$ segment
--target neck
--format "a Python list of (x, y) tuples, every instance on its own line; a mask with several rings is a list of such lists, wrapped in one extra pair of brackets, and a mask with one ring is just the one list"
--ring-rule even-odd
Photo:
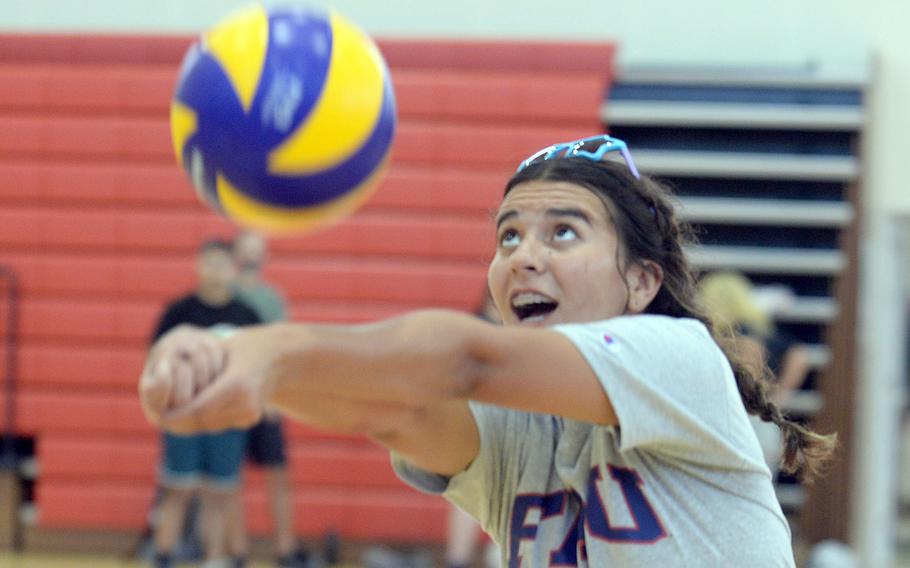
[(243, 271), (238, 278), (238, 284), (240, 288), (247, 289), (253, 289), (261, 283), (260, 272), (253, 270), (249, 271)]
[(201, 288), (196, 291), (196, 296), (206, 305), (214, 307), (220, 307), (229, 303), (233, 297), (231, 291), (227, 289), (209, 289)]

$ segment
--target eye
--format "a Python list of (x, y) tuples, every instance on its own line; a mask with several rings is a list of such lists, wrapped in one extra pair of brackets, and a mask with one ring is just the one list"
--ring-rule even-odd
[(518, 246), (520, 243), (520, 236), (518, 232), (514, 229), (505, 229), (501, 234), (499, 238), (499, 246), (501, 247), (510, 248)]
[(556, 229), (554, 233), (554, 241), (569, 241), (576, 240), (578, 236), (575, 230), (571, 227), (567, 225), (559, 225)]

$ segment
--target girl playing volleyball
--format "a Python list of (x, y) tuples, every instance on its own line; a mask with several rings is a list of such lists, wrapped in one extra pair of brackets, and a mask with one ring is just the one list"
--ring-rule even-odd
[[(174, 331), (152, 349), (139, 388), (148, 418), (177, 433), (246, 426), (258, 420), (264, 406), (271, 405), (296, 418), (321, 427), (365, 434), (391, 450), (395, 470), (412, 486), (444, 496), (474, 516), (502, 547), (506, 566), (793, 566), (789, 527), (782, 514), (746, 412), (779, 424), (786, 440), (783, 468), (810, 477), (834, 442), (786, 420), (767, 399), (761, 377), (724, 354), (696, 304), (694, 281), (683, 252), (685, 236), (661, 185), (639, 175), (623, 143), (606, 135), (546, 148), (525, 161), (507, 185), (497, 218), (497, 249), (488, 271), (489, 288), (505, 325), (493, 326), (467, 314), (427, 310), (363, 326), (280, 324), (242, 330), (224, 340), (192, 327)], [(602, 159), (620, 154), (623, 162)]]

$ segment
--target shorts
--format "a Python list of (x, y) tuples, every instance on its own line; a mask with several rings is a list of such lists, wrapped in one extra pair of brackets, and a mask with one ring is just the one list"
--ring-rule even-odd
[(261, 467), (281, 467), (286, 465), (285, 441), (281, 419), (265, 417), (247, 431), (247, 442), (246, 451), (247, 459), (252, 463)]
[(240, 472), (246, 440), (246, 431), (233, 429), (214, 433), (207, 433), (182, 436), (166, 433), (162, 437), (162, 451), (163, 461), (159, 473), (161, 485), (174, 489), (193, 489), (203, 485), (210, 489), (218, 491), (232, 491), (240, 485)]

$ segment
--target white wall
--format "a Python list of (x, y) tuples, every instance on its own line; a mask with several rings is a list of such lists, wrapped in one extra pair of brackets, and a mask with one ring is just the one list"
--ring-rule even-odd
[(873, 17), (870, 23), (872, 51), (875, 63), (875, 83), (869, 98), (871, 116), (867, 132), (866, 157), (866, 180), (869, 191), (866, 203), (872, 215), (900, 212), (905, 216), (910, 215), (910, 35), (906, 26), (910, 20), (910, 3), (903, 0), (875, 0), (868, 5)]
[[(624, 1), (582, 0), (567, 2), (536, 0), (462, 0), (435, 2), (412, 0), (324, 0), (320, 3), (334, 6), (376, 35), (421, 36), (567, 38), (620, 40), (629, 61), (696, 62), (801, 62), (823, 56), (839, 59), (856, 59), (868, 43), (868, 12), (849, 0), (628, 0)], [(7, 0), (0, 14), (0, 29), (55, 29), (190, 31), (202, 30), (231, 8), (249, 3), (245, 0)]]
[(864, 146), (864, 222), (860, 250), (861, 269), (858, 323), (858, 354), (860, 383), (857, 392), (856, 443), (853, 456), (856, 464), (856, 481), (853, 488), (852, 540), (859, 550), (864, 566), (887, 566), (894, 563), (889, 545), (894, 533), (893, 517), (899, 480), (898, 455), (901, 407), (906, 397), (906, 356), (904, 349), (908, 323), (905, 318), (910, 271), (910, 191), (907, 185), (910, 178), (910, 139), (907, 135), (910, 119), (907, 106), (910, 101), (910, 39), (905, 28), (910, 12), (910, 4), (901, 0), (874, 0), (866, 6), (870, 13), (870, 45), (874, 60), (874, 82), (868, 98), (870, 112)]

